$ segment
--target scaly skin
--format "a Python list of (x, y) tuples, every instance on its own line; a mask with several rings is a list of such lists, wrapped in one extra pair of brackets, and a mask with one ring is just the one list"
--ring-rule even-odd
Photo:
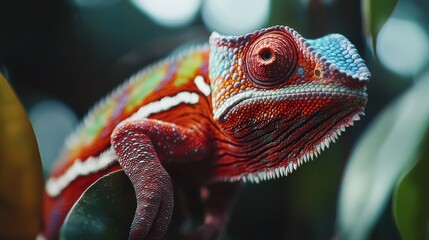
[(122, 168), (130, 179), (136, 192), (137, 207), (130, 233), (129, 239), (161, 239), (169, 224), (173, 209), (173, 194), (172, 181), (198, 188), (205, 212), (204, 224), (185, 236), (192, 239), (214, 239), (221, 233), (227, 221), (230, 204), (242, 181), (256, 182), (286, 175), (303, 163), (319, 154), (362, 114), (367, 101), (366, 84), (370, 77), (370, 73), (352, 44), (341, 35), (333, 34), (314, 40), (305, 39), (292, 29), (284, 26), (275, 26), (242, 36), (226, 37), (213, 33), (208, 45), (197, 47), (181, 55), (171, 58), (137, 74), (93, 110), (70, 140), (65, 151), (47, 183), (44, 208), (45, 224), (42, 235), (52, 240), (58, 237), (59, 229), (72, 205), (76, 202), (84, 190), (105, 174)]

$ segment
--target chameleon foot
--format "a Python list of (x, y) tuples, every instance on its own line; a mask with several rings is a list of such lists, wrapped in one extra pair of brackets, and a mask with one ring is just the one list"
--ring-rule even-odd
[(118, 161), (131, 181), (136, 192), (137, 204), (136, 212), (131, 226), (129, 239), (161, 239), (166, 231), (171, 219), (174, 201), (173, 198), (173, 190), (170, 177), (161, 164), (150, 140), (142, 131), (142, 129), (133, 125), (122, 124), (116, 128), (111, 138), (112, 144), (118, 157)]

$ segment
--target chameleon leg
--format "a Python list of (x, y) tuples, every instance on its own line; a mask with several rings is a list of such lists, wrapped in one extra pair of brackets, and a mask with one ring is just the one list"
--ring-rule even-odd
[(204, 206), (204, 224), (200, 226), (196, 229), (191, 232), (184, 234), (185, 239), (206, 240), (218, 239), (220, 234), (223, 232), (226, 225), (229, 219), (229, 211), (232, 205), (234, 199), (241, 185), (240, 183), (215, 183), (210, 185), (201, 187), (200, 192), (200, 196)]
[[(195, 155), (195, 142), (201, 142), (195, 131), (188, 130), (170, 123), (147, 119), (142, 120), (127, 120), (118, 125), (112, 134), (111, 139), (112, 144), (118, 157), (118, 161), (126, 174), (130, 178), (135, 190), (137, 201), (137, 206), (135, 215), (131, 226), (129, 239), (160, 239), (165, 233), (171, 219), (173, 208), (173, 190), (170, 176), (161, 164), (160, 157), (166, 158), (170, 153), (173, 157), (177, 155), (184, 157)], [(167, 153), (157, 154), (155, 146), (168, 146), (168, 148), (160, 148)]]

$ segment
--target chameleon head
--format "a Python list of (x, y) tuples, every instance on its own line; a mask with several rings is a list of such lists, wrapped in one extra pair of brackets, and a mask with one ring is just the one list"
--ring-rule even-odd
[[(211, 81), (213, 113), (221, 129), (237, 143), (244, 147), (234, 163), (221, 165), (219, 171), (224, 179), (257, 181), (287, 174), (305, 161), (311, 159), (338, 137), (343, 130), (362, 115), (367, 102), (366, 85), (370, 77), (369, 71), (353, 45), (343, 35), (331, 34), (314, 40), (306, 39), (289, 27), (281, 26), (274, 26), (242, 36), (222, 36), (214, 32), (210, 38), (210, 63), (209, 72)], [(244, 173), (240, 171), (233, 169), (245, 169)]]

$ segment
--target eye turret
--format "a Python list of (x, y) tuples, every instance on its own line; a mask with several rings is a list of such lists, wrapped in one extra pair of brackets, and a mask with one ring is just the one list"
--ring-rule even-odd
[(269, 87), (281, 84), (288, 80), (290, 76), (295, 69), (298, 61), (297, 47), (291, 36), (283, 32), (277, 31), (269, 32), (261, 36), (252, 42), (246, 51), (246, 71), (251, 81), (259, 86)]

